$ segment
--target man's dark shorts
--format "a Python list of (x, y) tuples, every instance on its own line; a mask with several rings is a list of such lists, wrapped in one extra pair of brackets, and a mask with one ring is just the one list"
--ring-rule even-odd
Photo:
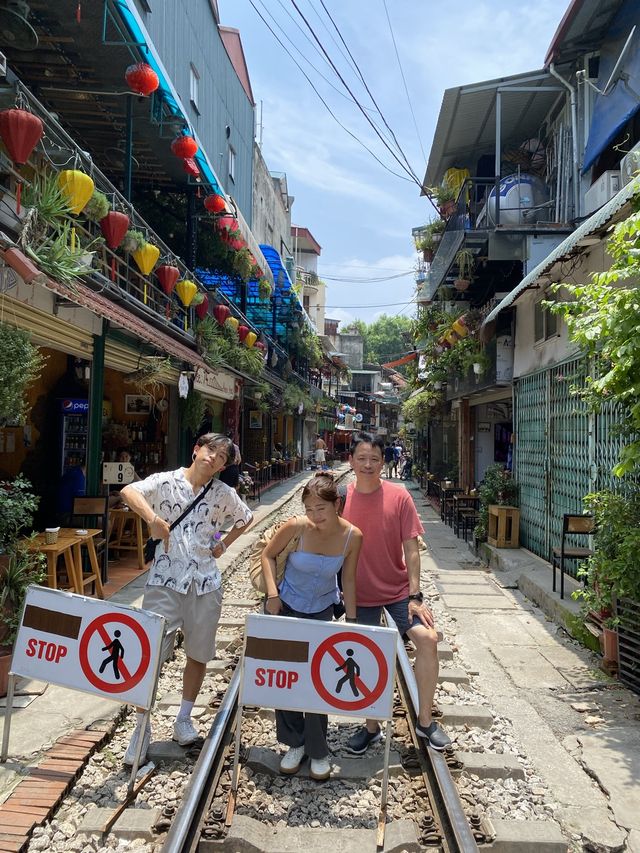
[(386, 608), (395, 622), (400, 634), (403, 635), (412, 627), (423, 624), (418, 617), (413, 616), (411, 624), (409, 624), (408, 609), (409, 599), (407, 595), (404, 599), (388, 604), (370, 607), (357, 606), (357, 622), (362, 625), (379, 626), (381, 622), (382, 608)]

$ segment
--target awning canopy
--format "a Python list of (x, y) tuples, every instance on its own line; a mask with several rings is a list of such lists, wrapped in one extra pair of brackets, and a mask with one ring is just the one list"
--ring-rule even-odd
[[(555, 79), (545, 69), (448, 89), (444, 93), (424, 180), (425, 188), (439, 183), (449, 167), (470, 167), (473, 175), (479, 157), (495, 151), (496, 137), (496, 104), (498, 91), (508, 95), (501, 98), (501, 147), (518, 146), (524, 141), (537, 135), (547, 114), (558, 97), (563, 96)], [(525, 87), (531, 91), (510, 91), (515, 87)]]
[(616, 215), (631, 199), (640, 194), (640, 179), (635, 179), (625, 186), (606, 204), (585, 221), (563, 241), (514, 288), (487, 316), (483, 322), (483, 326), (495, 319), (501, 311), (511, 306), (526, 289), (534, 285), (538, 279), (550, 270), (556, 262), (570, 255), (580, 248), (581, 241), (590, 236), (596, 234), (609, 225), (611, 221)]

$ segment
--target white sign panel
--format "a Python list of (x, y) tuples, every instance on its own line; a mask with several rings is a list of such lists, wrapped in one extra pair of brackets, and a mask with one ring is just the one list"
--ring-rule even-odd
[(231, 400), (235, 398), (236, 385), (234, 375), (218, 369), (206, 369), (200, 366), (196, 370), (194, 378), (194, 389), (208, 397)]
[(11, 672), (20, 675), (134, 704), (147, 709), (152, 706), (160, 663), (165, 619), (157, 614), (131, 607), (32, 585), (27, 592), (24, 609), (14, 648)]
[(496, 337), (496, 382), (509, 382), (513, 380), (514, 348), (513, 338), (509, 335), (504, 335)]
[(280, 709), (384, 720), (392, 718), (397, 629), (361, 626), (284, 617), (251, 614), (246, 617), (245, 643), (240, 704)]
[(103, 463), (103, 473), (102, 480), (103, 484), (120, 484), (124, 485), (132, 482), (135, 475), (134, 466), (130, 463), (110, 462), (112, 463)]

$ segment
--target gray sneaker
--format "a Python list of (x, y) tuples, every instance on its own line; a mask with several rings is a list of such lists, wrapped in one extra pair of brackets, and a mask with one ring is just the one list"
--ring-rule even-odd
[(419, 724), (416, 725), (416, 732), (418, 736), (426, 739), (431, 747), (436, 750), (441, 751), (451, 745), (451, 740), (436, 721), (432, 721), (428, 727), (424, 727)]
[(353, 754), (364, 754), (370, 745), (379, 741), (382, 736), (380, 728), (378, 726), (375, 732), (371, 733), (364, 726), (347, 741), (346, 749)]
[[(133, 767), (139, 740), (142, 730), (142, 726), (136, 726), (125, 754), (123, 761), (125, 765)], [(143, 741), (139, 762), (139, 766), (143, 765), (145, 761), (150, 741), (151, 733), (151, 729), (148, 725), (144, 730)]]

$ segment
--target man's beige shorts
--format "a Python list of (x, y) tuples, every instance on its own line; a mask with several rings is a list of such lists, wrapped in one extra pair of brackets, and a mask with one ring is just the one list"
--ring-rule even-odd
[(222, 605), (222, 588), (197, 596), (193, 583), (187, 593), (183, 594), (162, 586), (148, 585), (145, 588), (142, 607), (166, 618), (166, 631), (163, 646), (163, 663), (172, 655), (176, 630), (181, 629), (184, 635), (184, 645), (186, 656), (201, 663), (206, 663), (215, 658), (215, 638)]

